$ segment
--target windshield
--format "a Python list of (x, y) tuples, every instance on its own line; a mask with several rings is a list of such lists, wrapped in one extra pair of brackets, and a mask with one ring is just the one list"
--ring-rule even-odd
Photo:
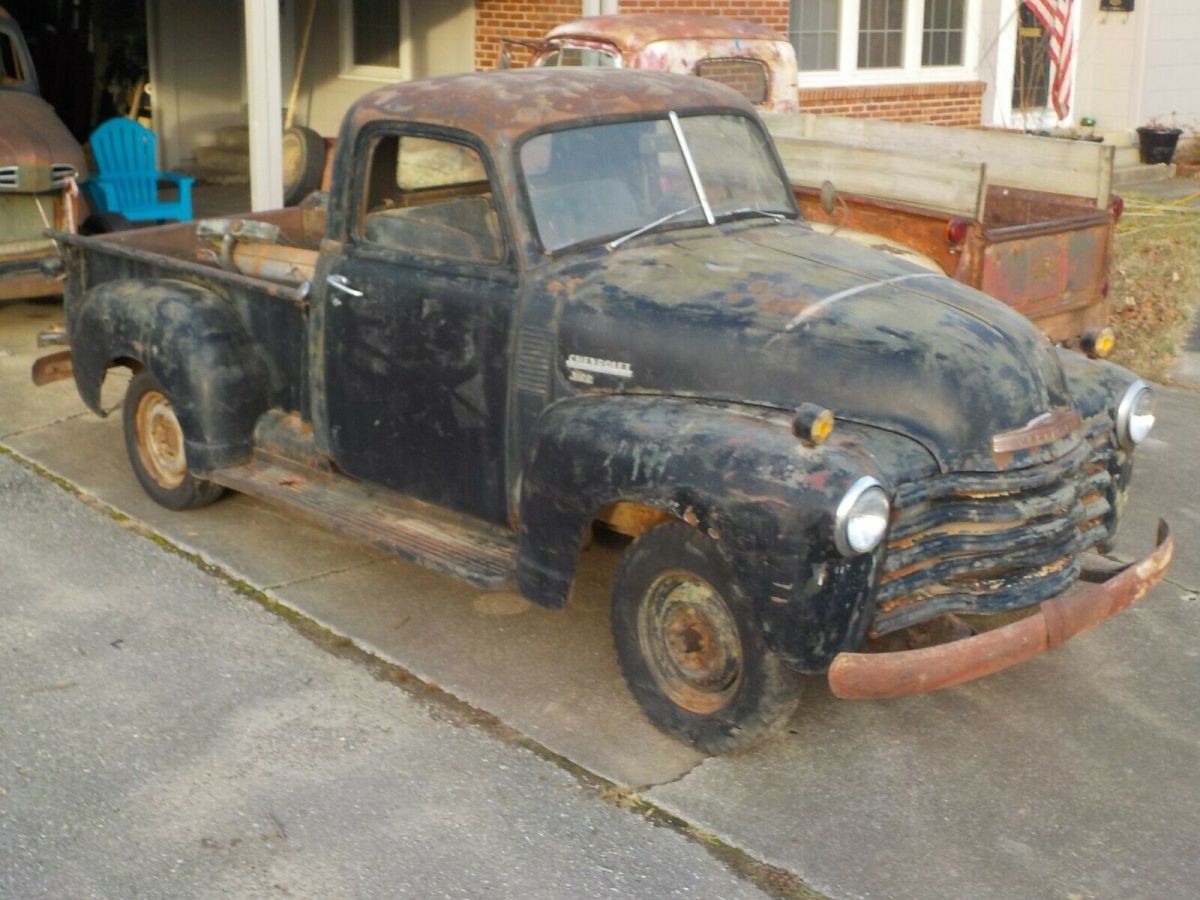
[(704, 115), (678, 119), (705, 196), (699, 196), (671, 122), (666, 118), (578, 128), (536, 136), (521, 145), (520, 160), (541, 245), (551, 252), (582, 243), (618, 238), (642, 231), (690, 227), (707, 222), (702, 204), (707, 201), (716, 220), (769, 213), (796, 216), (790, 189), (778, 171), (762, 132), (751, 119), (736, 115)]
[(612, 68), (618, 66), (619, 57), (615, 52), (595, 47), (577, 46), (563, 44), (557, 46), (540, 60), (537, 65), (550, 67), (561, 66), (599, 67)]

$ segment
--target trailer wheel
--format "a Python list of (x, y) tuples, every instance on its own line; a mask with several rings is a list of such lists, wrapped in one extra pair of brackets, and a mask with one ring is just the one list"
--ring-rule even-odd
[(141, 370), (131, 380), (124, 402), (124, 433), (127, 452), (135, 475), (146, 493), (159, 504), (173, 510), (195, 509), (213, 503), (223, 495), (225, 489), (214, 483), (197, 478), (188, 470), (182, 428), (164, 389), (149, 371)]
[(614, 642), (625, 680), (646, 714), (657, 727), (708, 752), (719, 753), (746, 748), (783, 726), (799, 702), (800, 677), (766, 647), (756, 616), (734, 581), (730, 568), (712, 540), (682, 522), (668, 522), (645, 533), (626, 551), (615, 578), (611, 603)]

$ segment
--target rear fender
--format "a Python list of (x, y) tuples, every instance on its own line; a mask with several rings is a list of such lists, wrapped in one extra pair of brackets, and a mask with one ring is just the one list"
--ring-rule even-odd
[(846, 561), (832, 547), (832, 520), (838, 501), (859, 476), (878, 473), (849, 438), (835, 436), (818, 448), (803, 445), (791, 432), (789, 417), (777, 411), (668, 398), (622, 395), (571, 399), (550, 407), (542, 416), (521, 481), (518, 587), (531, 600), (553, 608), (565, 604), (585, 531), (601, 508), (622, 501), (665, 510), (709, 535), (732, 566), (737, 584), (756, 610), (769, 646), (797, 668), (820, 671), (838, 650), (859, 645), (872, 612), (870, 605), (878, 559), (869, 555)]
[(68, 325), (73, 359), (74, 375), (80, 396), (88, 407), (103, 417), (100, 394), (106, 371), (117, 364), (136, 364), (148, 368), (170, 396), (184, 432), (189, 466), (199, 472), (206, 472), (247, 459), (251, 451), (254, 421), (267, 409), (266, 371), (235, 309), (211, 291), (182, 281), (159, 279), (136, 279), (104, 283), (88, 291), (72, 309)]

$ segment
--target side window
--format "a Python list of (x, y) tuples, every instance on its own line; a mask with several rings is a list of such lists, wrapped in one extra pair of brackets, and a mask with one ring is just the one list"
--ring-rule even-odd
[(499, 262), (503, 256), (503, 245), (492, 192), (482, 160), (473, 148), (453, 141), (408, 135), (387, 135), (376, 140), (370, 147), (364, 194), (359, 209), (356, 234), (367, 242), (392, 249), (428, 256), (480, 262)]
[(19, 57), (13, 39), (6, 33), (0, 31), (0, 84), (20, 84), (25, 79), (21, 70)]

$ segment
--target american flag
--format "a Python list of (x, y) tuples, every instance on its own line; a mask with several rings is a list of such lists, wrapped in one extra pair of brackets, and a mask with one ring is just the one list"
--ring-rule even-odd
[(1075, 46), (1073, 14), (1074, 10), (1074, 0), (1023, 0), (1025, 4), (1049, 34), (1049, 44), (1048, 51), (1055, 68), (1053, 81), (1051, 85), (1051, 99), (1058, 118), (1065, 119), (1069, 111), (1073, 86), (1071, 76)]

